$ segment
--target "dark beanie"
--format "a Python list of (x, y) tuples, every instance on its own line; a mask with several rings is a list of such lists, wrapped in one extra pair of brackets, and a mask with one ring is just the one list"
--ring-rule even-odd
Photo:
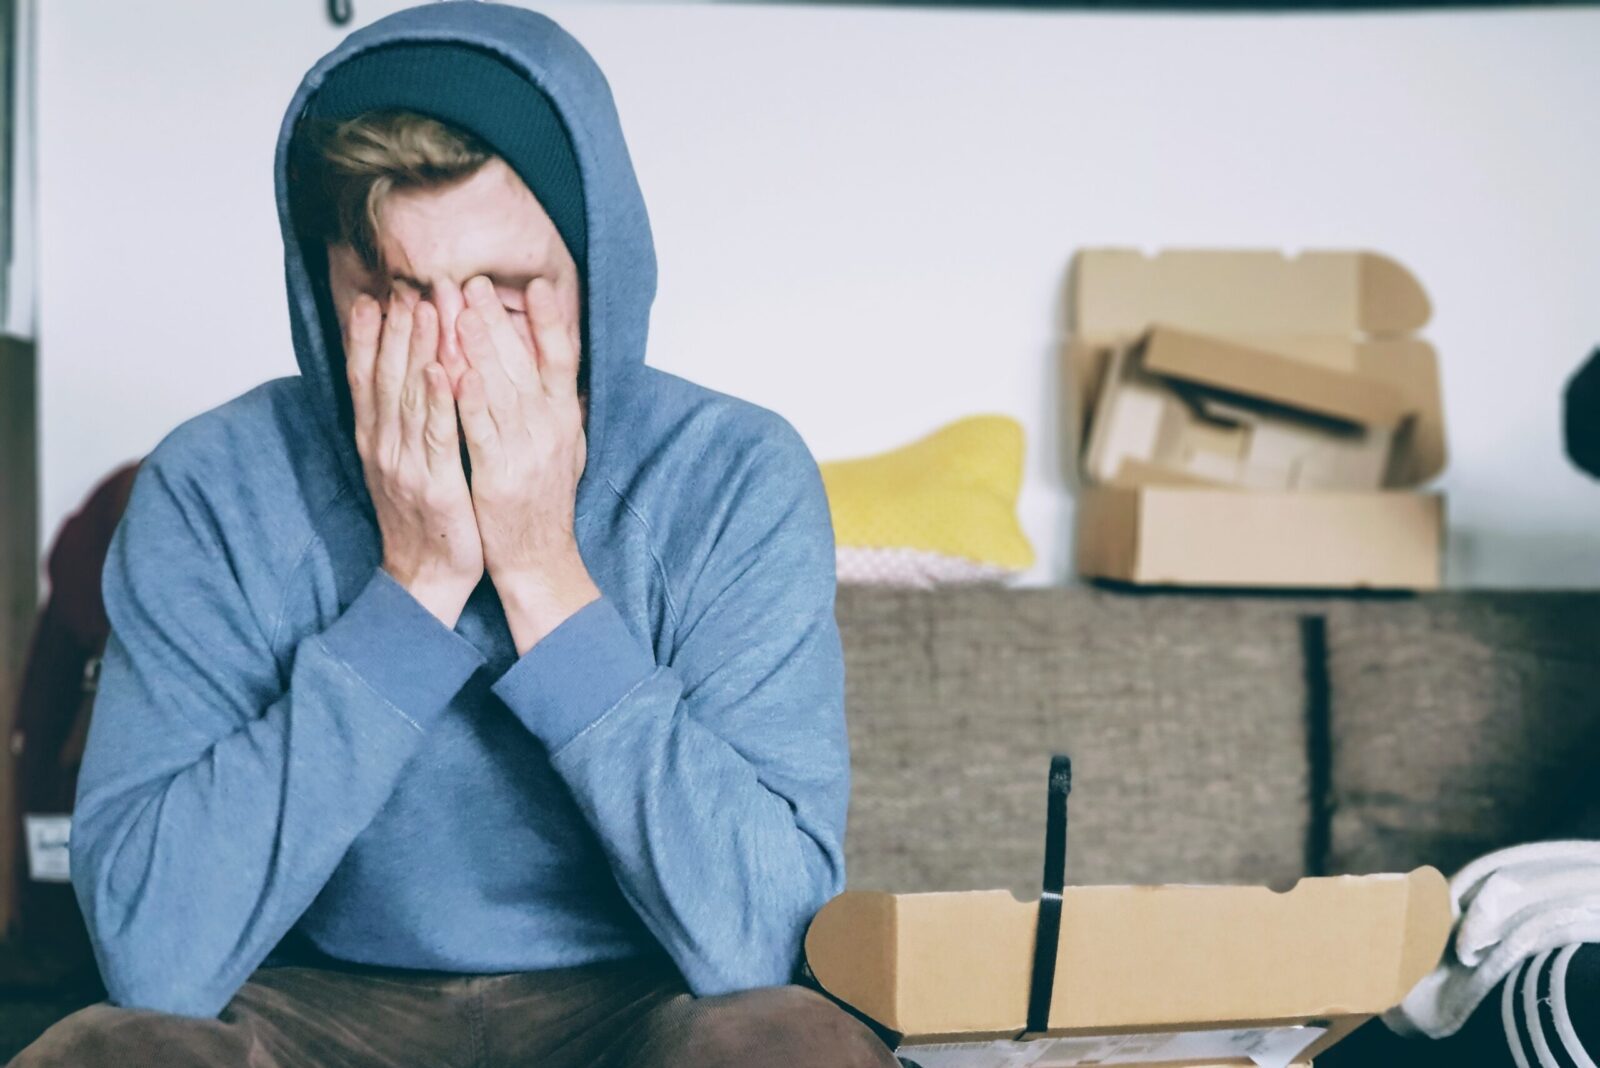
[[(467, 45), (445, 42), (387, 44), (367, 51), (336, 66), (308, 102), (302, 117), (317, 120), (341, 121), (375, 109), (398, 109), (416, 112), (465, 130), (482, 140), (518, 174), (548, 214), (583, 276), (585, 272), (586, 230), (581, 174), (567, 130), (548, 97), (527, 78), (492, 53)], [(310, 151), (301, 137), (301, 152)]]

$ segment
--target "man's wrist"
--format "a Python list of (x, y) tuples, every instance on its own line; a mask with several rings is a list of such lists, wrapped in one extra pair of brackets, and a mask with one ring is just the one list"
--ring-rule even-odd
[(458, 621), (475, 584), (468, 584), (462, 579), (455, 577), (442, 577), (419, 574), (409, 574), (386, 563), (383, 570), (447, 627), (453, 629)]
[(499, 596), (519, 658), (581, 608), (600, 598), (602, 593), (580, 560), (562, 567), (542, 572), (522, 572), (490, 575)]

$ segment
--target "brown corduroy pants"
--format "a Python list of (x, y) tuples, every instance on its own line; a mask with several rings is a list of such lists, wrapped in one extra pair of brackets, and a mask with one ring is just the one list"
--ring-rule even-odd
[(215, 1019), (198, 1019), (101, 1003), (81, 1009), (55, 1024), (11, 1063), (13, 1068), (567, 1068), (897, 1068), (893, 1054), (867, 1027), (824, 997), (799, 986), (774, 987), (706, 998), (693, 998), (670, 962), (654, 959), (500, 975), (469, 975), (363, 967), (282, 966), (258, 969)]

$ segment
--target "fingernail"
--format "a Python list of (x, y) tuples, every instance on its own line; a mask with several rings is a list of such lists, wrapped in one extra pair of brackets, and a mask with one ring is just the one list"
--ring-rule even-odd
[(493, 286), (485, 276), (478, 275), (468, 281), (469, 294), (487, 300), (493, 296)]

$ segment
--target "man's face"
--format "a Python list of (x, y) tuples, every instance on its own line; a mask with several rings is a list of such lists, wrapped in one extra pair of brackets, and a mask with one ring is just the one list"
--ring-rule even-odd
[[(330, 290), (342, 336), (347, 336), (351, 304), (360, 293), (368, 293), (387, 309), (392, 298), (412, 305), (424, 299), (436, 305), (440, 325), (439, 360), (450, 373), (453, 391), (466, 364), (455, 323), (465, 304), (462, 286), (479, 273), (489, 277), (530, 352), (534, 349), (525, 300), (526, 285), (536, 276), (550, 279), (569, 322), (576, 323), (579, 312), (579, 281), (576, 265), (550, 218), (521, 178), (499, 157), (493, 157), (469, 177), (446, 187), (395, 191), (387, 195), (380, 208), (377, 241), (384, 270), (378, 274), (367, 270), (353, 247), (342, 243), (328, 245)], [(586, 420), (587, 397), (580, 394), (580, 404)]]

